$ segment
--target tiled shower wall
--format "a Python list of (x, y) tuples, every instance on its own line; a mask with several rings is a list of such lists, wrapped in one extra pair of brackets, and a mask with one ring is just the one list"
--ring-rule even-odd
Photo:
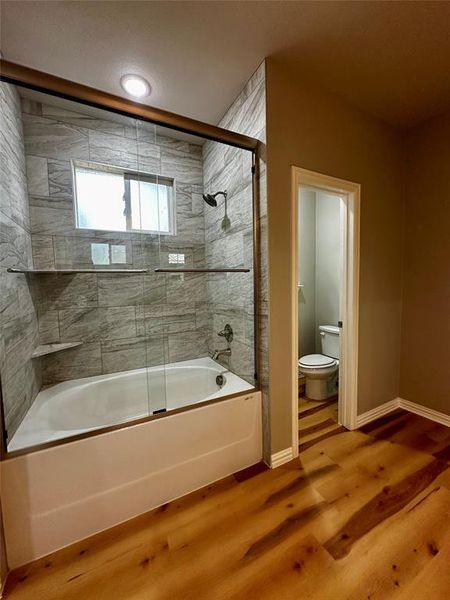
[[(154, 126), (126, 118), (114, 120), (80, 113), (26, 99), (22, 103), (28, 178), (34, 268), (92, 268), (91, 243), (105, 243), (125, 246), (126, 264), (110, 266), (151, 269), (168, 265), (168, 253), (184, 254), (187, 266), (202, 266), (204, 262), (204, 205), (201, 195), (203, 186), (201, 146), (163, 135)], [(150, 272), (146, 274), (106, 274), (34, 275), (30, 279), (39, 319), (39, 343), (82, 341), (84, 346), (42, 358), (43, 382), (48, 383), (194, 358), (206, 355), (206, 281), (203, 275), (163, 275)], [(177, 235), (173, 236), (82, 230), (75, 228), (71, 167), (71, 159), (88, 160), (171, 177), (176, 180)]]
[(10, 440), (31, 405), (41, 385), (40, 367), (39, 362), (30, 359), (37, 342), (38, 328), (34, 306), (25, 275), (6, 273), (7, 267), (22, 268), (32, 267), (31, 239), (21, 113), (19, 96), (15, 87), (4, 83), (0, 83), (1, 116), (0, 125), (1, 138), (0, 159), (0, 315), (0, 365), (5, 423)]
[[(205, 251), (207, 264), (216, 266), (221, 257), (231, 267), (252, 266), (252, 211), (251, 158), (248, 152), (207, 141), (203, 146), (205, 190), (209, 193), (225, 189), (228, 191), (228, 213), (231, 223), (230, 229), (224, 232), (220, 226), (223, 215), (223, 201), (220, 197), (218, 208), (205, 207)], [(228, 364), (233, 371), (248, 380), (252, 380), (253, 374), (253, 274), (228, 274), (223, 276), (211, 275), (208, 280), (207, 297), (212, 314), (208, 338), (210, 347), (217, 347), (221, 342), (217, 334), (228, 321), (235, 331), (235, 338), (231, 344), (232, 354)], [(265, 64), (263, 63), (253, 75), (220, 122), (219, 126), (254, 137), (265, 143), (266, 120), (265, 101)], [(261, 160), (259, 166), (260, 179), (259, 218), (261, 241), (260, 261), (261, 265), (260, 296), (258, 310), (260, 325), (260, 367), (259, 380), (263, 390), (264, 404), (264, 422), (268, 423), (268, 342), (267, 329), (268, 307), (267, 228), (266, 164)]]

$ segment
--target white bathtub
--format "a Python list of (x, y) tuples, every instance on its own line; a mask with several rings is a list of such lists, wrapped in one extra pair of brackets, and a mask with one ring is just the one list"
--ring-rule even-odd
[[(75, 435), (92, 430), (142, 418), (164, 409), (169, 411), (186, 406), (193, 405), (224, 396), (253, 389), (251, 385), (209, 358), (200, 358), (176, 363), (73, 380), (54, 385), (40, 392), (9, 444), (7, 450), (12, 451), (38, 444)], [(216, 379), (217, 375), (223, 375), (224, 383), (222, 387), (217, 386)]]

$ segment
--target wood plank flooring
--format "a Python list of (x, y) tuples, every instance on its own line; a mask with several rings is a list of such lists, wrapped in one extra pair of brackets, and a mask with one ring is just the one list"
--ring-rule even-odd
[(337, 424), (337, 404), (335, 399), (320, 403), (301, 398), (299, 402), (299, 458), (275, 470), (259, 465), (236, 474), (120, 526), (53, 554), (13, 573), (8, 580), (6, 598), (13, 600), (247, 600), (431, 600), (450, 600), (450, 429), (401, 411), (365, 426), (361, 431), (348, 432)]

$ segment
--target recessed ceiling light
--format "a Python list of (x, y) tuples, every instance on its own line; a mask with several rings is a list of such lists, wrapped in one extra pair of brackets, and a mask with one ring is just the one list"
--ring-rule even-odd
[(147, 80), (142, 77), (138, 75), (132, 74), (128, 74), (121, 77), (120, 81), (121, 85), (125, 92), (134, 97), (138, 98), (142, 98), (150, 94), (150, 85)]

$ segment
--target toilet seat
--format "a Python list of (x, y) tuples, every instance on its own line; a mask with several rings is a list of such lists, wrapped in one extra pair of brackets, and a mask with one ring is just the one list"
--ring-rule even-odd
[(337, 362), (336, 359), (320, 354), (309, 354), (311, 355), (306, 355), (300, 358), (299, 363), (299, 367), (317, 368), (321, 368), (334, 366)]

